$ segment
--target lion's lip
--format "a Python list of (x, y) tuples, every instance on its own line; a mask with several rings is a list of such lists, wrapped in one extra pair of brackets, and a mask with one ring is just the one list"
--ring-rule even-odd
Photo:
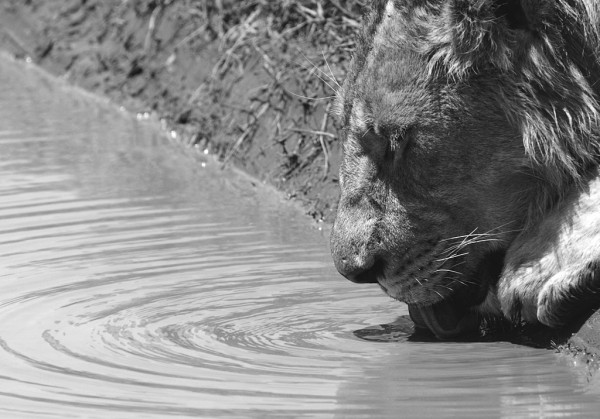
[(425, 306), (410, 304), (409, 309), (410, 316), (417, 328), (426, 328), (433, 332), (438, 339), (447, 340), (455, 337), (473, 332), (478, 329), (479, 323), (476, 313), (459, 309), (455, 304), (448, 300), (444, 300), (433, 305)]
[(379, 282), (378, 281), (379, 276), (370, 272), (365, 272), (355, 275), (347, 275), (346, 278), (352, 282), (354, 283), (361, 284), (366, 284), (371, 283), (375, 284)]

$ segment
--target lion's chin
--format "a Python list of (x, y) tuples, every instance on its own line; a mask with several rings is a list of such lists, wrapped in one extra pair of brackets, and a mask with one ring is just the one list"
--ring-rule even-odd
[(424, 306), (409, 304), (409, 313), (417, 328), (428, 329), (435, 334), (438, 339), (446, 340), (454, 338), (458, 336), (476, 332), (479, 327), (479, 319), (477, 313), (471, 310), (466, 310), (458, 308), (452, 301), (444, 300), (434, 305)]

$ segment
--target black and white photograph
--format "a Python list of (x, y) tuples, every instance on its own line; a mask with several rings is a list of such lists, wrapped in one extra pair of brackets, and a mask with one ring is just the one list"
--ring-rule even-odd
[(221, 419), (600, 418), (600, 0), (0, 0), (0, 419), (129, 419), (194, 418)]

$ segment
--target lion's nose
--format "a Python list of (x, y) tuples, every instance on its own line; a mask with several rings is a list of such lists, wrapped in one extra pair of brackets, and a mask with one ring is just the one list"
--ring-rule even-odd
[(378, 283), (377, 278), (381, 275), (382, 271), (383, 263), (372, 257), (365, 261), (358, 258), (341, 258), (338, 263), (337, 259), (335, 263), (338, 272), (349, 280), (355, 283), (359, 283), (363, 284), (368, 283)]
[(331, 246), (332, 254), (335, 266), (339, 273), (351, 281), (357, 283), (377, 283), (377, 279), (383, 272), (383, 261), (379, 260), (374, 252), (369, 249), (367, 243), (361, 245), (346, 238), (337, 237), (335, 228), (332, 235)]
[(377, 283), (377, 279), (382, 272), (381, 265), (378, 256), (381, 252), (375, 233), (377, 218), (368, 209), (363, 211), (354, 211), (349, 215), (348, 211), (344, 211), (343, 202), (340, 202), (340, 207), (331, 233), (331, 249), (334, 263), (338, 272), (349, 280), (356, 283)]

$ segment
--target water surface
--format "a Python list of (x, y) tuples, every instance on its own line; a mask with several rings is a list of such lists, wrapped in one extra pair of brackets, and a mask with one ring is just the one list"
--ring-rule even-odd
[(386, 343), (356, 338), (355, 331), (391, 322), (408, 313), (404, 305), (388, 300), (376, 287), (348, 284), (333, 269), (325, 236), (314, 229), (301, 213), (250, 181), (209, 166), (203, 168), (196, 157), (171, 142), (152, 123), (139, 121), (113, 106), (49, 78), (32, 67), (3, 58), (0, 62), (0, 347), (0, 418), (217, 417), (391, 417), (593, 417), (600, 409), (598, 385), (569, 359), (553, 352), (500, 342), (476, 343), (413, 342), (397, 330)]

